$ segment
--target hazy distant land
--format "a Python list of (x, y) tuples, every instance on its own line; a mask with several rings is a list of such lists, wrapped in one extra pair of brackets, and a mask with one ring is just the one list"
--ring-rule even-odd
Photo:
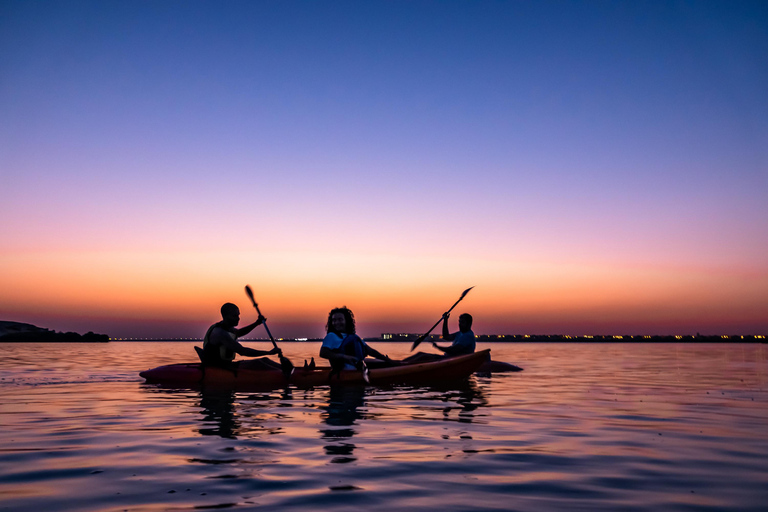
[[(476, 341), (480, 343), (497, 342), (571, 342), (594, 343), (619, 343), (623, 342), (642, 343), (767, 343), (765, 335), (669, 335), (590, 335), (576, 336), (559, 334), (551, 335), (533, 335), (508, 334), (504, 335), (476, 335)], [(421, 335), (417, 334), (404, 334), (382, 333), (381, 337), (368, 337), (364, 338), (366, 342), (395, 342), (412, 343)], [(202, 341), (202, 338), (113, 338), (113, 341)], [(322, 342), (322, 338), (275, 338), (280, 342)], [(424, 347), (433, 341), (445, 343), (439, 335), (430, 335), (422, 342)], [(271, 342), (266, 338), (241, 338), (245, 342)]]
[[(589, 335), (576, 336), (559, 334), (544, 335), (538, 334), (524, 335), (520, 334), (476, 335), (477, 342), (601, 342), (690, 343), (726, 343), (730, 342), (745, 343), (766, 343), (766, 335), (704, 335), (698, 334), (692, 335)], [(167, 341), (202, 341), (202, 338), (111, 338), (107, 335), (90, 332), (82, 335), (74, 332), (57, 332), (25, 323), (9, 321), (0, 321), (0, 342), (92, 342), (156, 340)], [(380, 337), (367, 337), (365, 341), (376, 342), (414, 342), (421, 335), (413, 333), (382, 333)], [(282, 342), (321, 342), (322, 338), (276, 338)], [(440, 335), (434, 334), (428, 336), (423, 343), (442, 342)], [(251, 342), (269, 342), (269, 339), (259, 338), (243, 338), (242, 341)]]
[(89, 332), (83, 335), (73, 332), (56, 332), (52, 330), (35, 326), (31, 324), (9, 321), (0, 321), (0, 342), (108, 342), (110, 339), (108, 335)]
[[(763, 335), (702, 335), (698, 333), (694, 335), (586, 335), (578, 336), (558, 334), (545, 335), (539, 334), (524, 335), (518, 334), (512, 335), (508, 334), (502, 335), (476, 335), (476, 342), (636, 342), (655, 343), (684, 342), (698, 343), (725, 342), (765, 342), (767, 338)], [(381, 341), (415, 341), (419, 335), (411, 334), (382, 334)], [(439, 337), (431, 336), (424, 342), (433, 341), (439, 341)]]

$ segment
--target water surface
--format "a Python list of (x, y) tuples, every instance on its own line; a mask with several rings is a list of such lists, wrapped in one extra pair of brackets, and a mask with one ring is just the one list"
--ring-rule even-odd
[[(494, 358), (521, 365), (526, 371), (488, 377), (474, 376), (466, 383), (445, 388), (418, 387), (281, 389), (256, 393), (164, 389), (143, 383), (137, 372), (161, 364), (194, 360), (191, 342), (114, 342), (107, 344), (1, 344), (5, 355), (0, 365), (0, 511), (139, 511), (220, 509), (339, 510), (488, 510), (543, 511), (566, 510), (693, 511), (716, 510), (765, 511), (768, 500), (768, 361), (765, 344), (489, 344)], [(296, 364), (317, 353), (317, 343), (284, 344), (284, 351)], [(375, 346), (395, 358), (408, 354), (409, 344), (381, 343)]]

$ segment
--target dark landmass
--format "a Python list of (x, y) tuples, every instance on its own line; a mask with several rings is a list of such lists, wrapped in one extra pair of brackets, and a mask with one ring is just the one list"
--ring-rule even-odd
[(56, 332), (51, 330), (38, 327), (31, 324), (7, 321), (0, 321), (0, 342), (85, 342), (89, 343), (98, 342), (109, 342), (109, 335), (97, 334), (90, 332), (82, 335), (74, 332)]

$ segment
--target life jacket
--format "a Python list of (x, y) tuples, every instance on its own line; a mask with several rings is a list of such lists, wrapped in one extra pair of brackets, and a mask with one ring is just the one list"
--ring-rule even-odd
[(222, 345), (217, 344), (210, 342), (210, 337), (214, 329), (218, 327), (232, 333), (235, 331), (224, 326), (222, 321), (210, 326), (203, 340), (203, 360), (207, 365), (228, 367), (235, 358), (235, 352)]
[(367, 349), (362, 339), (354, 333), (346, 336), (343, 340), (339, 349), (343, 354), (355, 356), (358, 360), (362, 361), (367, 354)]
[[(367, 354), (367, 349), (365, 344), (361, 338), (355, 334), (351, 334), (344, 337), (339, 348), (331, 350), (334, 352), (341, 353), (347, 355), (351, 355), (357, 358), (358, 362), (358, 369), (362, 369), (362, 362)], [(347, 363), (342, 360), (332, 360), (331, 365), (332, 371), (331, 376), (339, 374), (341, 370), (343, 370)]]

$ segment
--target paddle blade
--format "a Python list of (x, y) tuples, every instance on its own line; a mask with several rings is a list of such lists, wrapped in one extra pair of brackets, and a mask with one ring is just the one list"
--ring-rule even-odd
[(294, 370), (294, 366), (290, 360), (283, 356), (280, 356), (280, 360), (281, 368), (283, 374), (286, 379), (289, 379), (292, 374)]
[(412, 343), (411, 351), (415, 350), (418, 346), (425, 338), (425, 336), (421, 336), (415, 340), (413, 344)]
[(253, 304), (255, 305), (255, 300), (254, 295), (250, 286), (248, 285), (245, 286), (245, 291), (247, 295)]

